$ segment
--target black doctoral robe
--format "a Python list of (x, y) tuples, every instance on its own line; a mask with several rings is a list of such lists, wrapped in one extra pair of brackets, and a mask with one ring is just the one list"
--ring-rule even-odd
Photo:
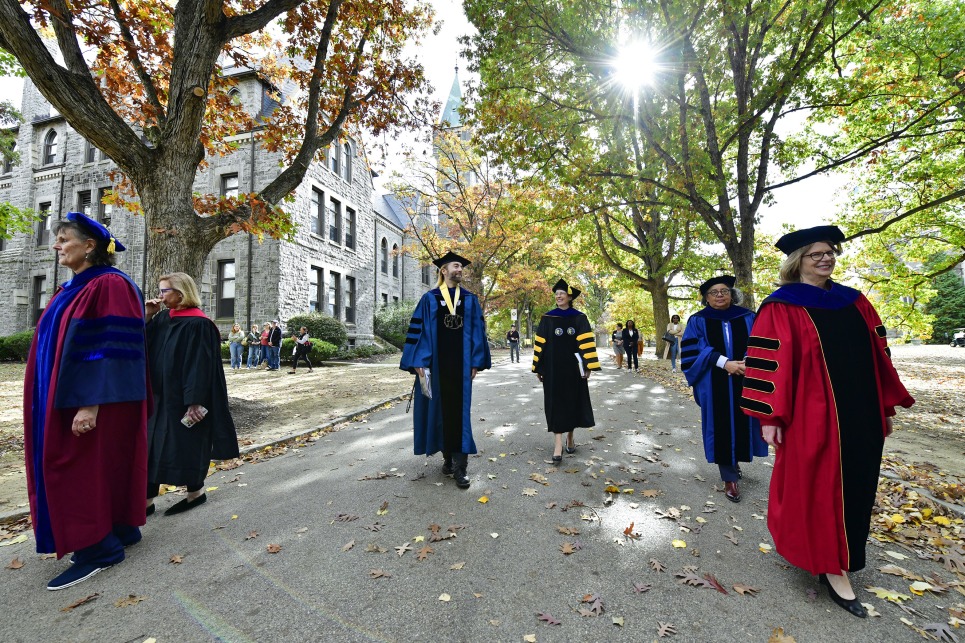
[[(226, 384), (220, 350), (220, 334), (216, 326), (198, 311), (199, 316), (173, 316), (166, 310), (158, 313), (146, 326), (151, 381), (154, 397), (154, 412), (148, 423), (148, 482), (178, 485), (195, 485), (204, 481), (211, 459), (220, 460), (238, 457), (239, 451), (235, 427), (229, 410)], [(207, 415), (191, 427), (186, 427), (180, 422), (189, 406), (198, 403), (208, 410)]]
[(543, 376), (544, 404), (549, 433), (567, 433), (578, 427), (591, 427), (595, 425), (587, 381), (581, 374), (581, 362), (583, 370), (599, 370), (600, 366), (597, 354), (594, 335), (588, 320), (584, 314), (572, 308), (564, 310), (557, 308), (544, 314), (536, 331), (532, 371)]

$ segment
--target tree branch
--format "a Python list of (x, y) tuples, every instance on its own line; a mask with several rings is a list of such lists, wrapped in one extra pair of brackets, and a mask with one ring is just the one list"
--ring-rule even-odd
[(130, 61), (144, 89), (151, 104), (157, 112), (157, 119), (159, 123), (165, 119), (165, 110), (159, 99), (157, 91), (152, 79), (145, 69), (138, 53), (137, 46), (129, 27), (124, 19), (121, 8), (117, 0), (108, 0), (118, 25), (124, 45)]

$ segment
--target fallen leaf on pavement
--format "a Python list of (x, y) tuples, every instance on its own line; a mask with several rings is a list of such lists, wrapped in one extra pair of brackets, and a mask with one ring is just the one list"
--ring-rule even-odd
[(485, 495), (478, 499), (478, 502), (484, 504), (488, 503), (489, 499), (487, 495), (486, 497)]
[(579, 535), (581, 531), (577, 528), (557, 525), (556, 528), (559, 533), (563, 535)]
[(355, 545), (356, 544), (354, 539), (353, 539), (341, 547), (341, 552), (346, 552), (352, 549)]
[(365, 551), (372, 553), (384, 553), (388, 550), (374, 543), (369, 543), (366, 547)]
[(245, 538), (245, 540), (250, 540), (258, 537), (258, 532), (254, 531), (251, 531)]
[(868, 617), (881, 617), (881, 614), (875, 610), (874, 605), (869, 603), (860, 603), (866, 610)]
[(427, 559), (429, 555), (434, 553), (434, 549), (427, 545), (420, 549), (417, 554), (417, 558), (419, 561), (423, 561)]
[(932, 623), (923, 624), (922, 629), (930, 633), (940, 641), (951, 643), (958, 643), (958, 638), (949, 628), (948, 623), (934, 622)]
[(489, 535), (494, 539), (495, 539), (499, 537), (499, 534), (495, 532), (493, 532)]
[(561, 622), (545, 612), (537, 614), (538, 621), (543, 621), (550, 625), (560, 625)]
[(296, 535), (297, 534), (302, 534), (307, 532), (308, 531), (308, 527), (302, 527), (295, 530)]
[(391, 574), (381, 569), (373, 569), (369, 571), (369, 577), (373, 579), (384, 578), (392, 578)]
[(662, 572), (666, 572), (666, 566), (662, 562), (652, 557), (649, 561), (650, 566), (653, 571)]
[(21, 569), (25, 564), (16, 556), (5, 568), (13, 570)]
[(114, 605), (119, 608), (124, 607), (136, 605), (138, 603), (146, 600), (146, 597), (129, 594), (128, 597), (115, 601)]
[(537, 639), (535, 634), (528, 634), (523, 636), (523, 641), (526, 643), (536, 643)]
[(674, 625), (670, 623), (664, 623), (658, 621), (658, 629), (657, 633), (660, 638), (664, 638), (670, 635), (673, 635), (677, 633)]
[(687, 546), (686, 542), (682, 540), (677, 539), (672, 541), (672, 544), (674, 548), (686, 548)]
[(465, 561), (460, 561), (450, 566), (450, 570), (459, 570), (463, 569), (465, 565)]
[(742, 595), (756, 596), (760, 590), (757, 588), (741, 584), (733, 584), (733, 589)]
[(726, 538), (735, 545), (735, 546), (739, 544), (735, 534), (732, 532), (729, 533), (725, 535), (725, 539)]
[(539, 492), (535, 489), (531, 488), (527, 488), (523, 490), (521, 495), (526, 496), (537, 496)]
[(27, 541), (27, 535), (23, 534), (6, 541), (0, 542), (0, 546), (8, 546), (21, 543)]
[(910, 600), (911, 597), (894, 591), (875, 586), (873, 587), (866, 587), (866, 590), (875, 594), (878, 598), (888, 600), (895, 603), (900, 603), (903, 601)]
[(337, 514), (333, 521), (334, 522), (349, 522), (354, 521), (359, 519), (359, 516), (351, 514), (346, 514)]
[(413, 549), (409, 546), (411, 542), (407, 542), (402, 545), (394, 548), (400, 558), (407, 552)]
[(71, 604), (60, 610), (63, 612), (68, 612), (82, 605), (95, 600), (101, 595), (98, 593), (94, 593), (78, 600)]
[(379, 515), (385, 515), (387, 514), (389, 505), (388, 501), (384, 501), (381, 505), (377, 513)]
[(169, 562), (172, 564), (181, 564), (184, 558), (180, 555), (172, 555)]
[(791, 636), (785, 635), (784, 631), (782, 627), (778, 627), (773, 630), (771, 635), (769, 638), (767, 643), (796, 643), (795, 639)]
[(612, 619), (612, 623), (617, 626), (623, 627), (624, 625), (624, 617), (620, 616), (613, 616)]
[(660, 491), (656, 489), (648, 489), (640, 491), (640, 494), (645, 497), (650, 498), (656, 498), (660, 493)]
[(720, 593), (727, 595), (729, 594), (724, 587), (720, 583), (712, 573), (705, 573), (703, 578), (710, 583), (710, 585)]
[(759, 543), (759, 551), (766, 554), (766, 553), (770, 553), (772, 550), (772, 546), (768, 544), (764, 543)]
[(562, 544), (561, 544), (559, 548), (561, 552), (565, 555), (570, 555), (575, 553), (576, 549), (572, 543), (567, 542)]
[(266, 549), (269, 553), (274, 554), (279, 553), (282, 549), (281, 545), (275, 544), (269, 544)]
[(446, 593), (442, 593), (439, 597), (438, 600), (444, 602), (448, 602), (452, 599), (450, 595)]
[(633, 587), (635, 593), (639, 594), (644, 593), (652, 589), (653, 585), (644, 583), (634, 583)]

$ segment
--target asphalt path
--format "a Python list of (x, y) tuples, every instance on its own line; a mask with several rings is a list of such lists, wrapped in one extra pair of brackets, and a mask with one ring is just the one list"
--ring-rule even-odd
[[(552, 466), (552, 436), (546, 432), (541, 388), (527, 365), (503, 362), (475, 379), (472, 418), (479, 454), (468, 461), (472, 487), (463, 491), (441, 473), (441, 459), (412, 456), (411, 418), (400, 401), (282, 456), (209, 476), (208, 503), (183, 515), (164, 517), (161, 511), (182, 497), (177, 493), (158, 498), (158, 513), (148, 519), (142, 542), (128, 549), (128, 560), (74, 587), (56, 592), (45, 591), (46, 582), (65, 568), (67, 560), (40, 559), (32, 539), (0, 549), (3, 566), (16, 557), (25, 563), (21, 569), (0, 569), (0, 600), (6, 609), (0, 627), (1, 641), (451, 641), (588, 641), (656, 641), (662, 624), (668, 641), (767, 641), (777, 627), (797, 641), (917, 641), (922, 637), (900, 622), (944, 621), (953, 598), (914, 600), (923, 617), (908, 614), (862, 589), (869, 584), (907, 593), (908, 581), (879, 573), (889, 548), (869, 540), (869, 567), (852, 578), (859, 595), (882, 615), (860, 621), (834, 605), (812, 576), (789, 566), (772, 550), (765, 519), (770, 457), (744, 466), (743, 502), (734, 505), (725, 499), (715, 466), (705, 463), (700, 440), (698, 409), (690, 398), (611, 367), (590, 378), (597, 427), (577, 430), (578, 452)], [(681, 583), (675, 574), (713, 575), (726, 592)], [(918, 573), (945, 572), (935, 562), (909, 559), (900, 564)], [(96, 593), (92, 600), (66, 611), (67, 606)], [(734, 584), (758, 589), (741, 594)]]

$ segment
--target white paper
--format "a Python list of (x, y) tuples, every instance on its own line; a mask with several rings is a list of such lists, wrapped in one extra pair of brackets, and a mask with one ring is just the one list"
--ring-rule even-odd
[(430, 371), (427, 367), (423, 372), (423, 376), (418, 378), (420, 383), (421, 389), (424, 396), (430, 399), (432, 398), (431, 380)]
[(579, 372), (581, 377), (586, 378), (586, 373), (584, 368), (583, 359), (579, 353), (574, 353), (577, 361)]

